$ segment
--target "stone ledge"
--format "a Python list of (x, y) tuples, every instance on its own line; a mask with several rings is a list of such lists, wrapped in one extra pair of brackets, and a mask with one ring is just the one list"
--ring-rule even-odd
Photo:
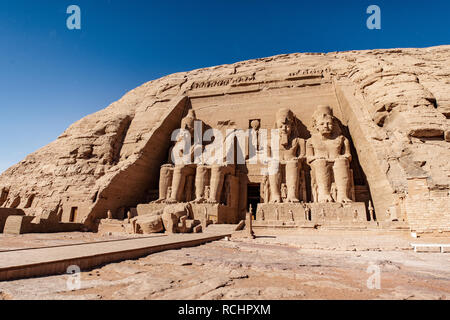
[(414, 249), (415, 252), (420, 252), (439, 253), (446, 253), (450, 252), (450, 244), (425, 244), (411, 243), (411, 245)]
[(136, 259), (149, 254), (162, 251), (194, 246), (221, 239), (227, 236), (232, 236), (229, 234), (209, 234), (205, 235), (193, 234), (187, 235), (173, 235), (155, 238), (156, 237), (148, 238), (115, 240), (113, 247), (108, 241), (100, 243), (90, 243), (64, 246), (13, 251), (0, 252), (0, 281), (6, 281), (10, 280), (66, 273), (68, 267), (72, 265), (79, 266), (81, 270), (88, 270), (101, 265), (108, 263), (132, 259)]

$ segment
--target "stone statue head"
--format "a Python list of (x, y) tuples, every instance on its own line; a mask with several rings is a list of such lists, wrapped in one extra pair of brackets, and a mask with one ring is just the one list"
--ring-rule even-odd
[(187, 114), (181, 121), (180, 131), (177, 136), (176, 141), (177, 143), (182, 141), (186, 142), (192, 140), (194, 136), (194, 128), (195, 122), (197, 119), (194, 110), (190, 109)]
[(294, 116), (291, 110), (287, 108), (281, 108), (283, 109), (279, 109), (276, 115), (276, 129), (279, 129), (281, 135), (285, 135), (290, 136), (293, 130), (294, 118)]
[(192, 136), (194, 132), (194, 128), (195, 120), (197, 120), (194, 109), (193, 111), (191, 108), (188, 112), (188, 114), (182, 119), (181, 124), (181, 129), (187, 130)]
[(276, 114), (275, 129), (279, 130), (280, 141), (281, 145), (287, 146), (293, 138), (297, 137), (298, 135), (297, 119), (295, 117), (292, 111), (288, 108), (280, 108)]
[(259, 129), (260, 125), (260, 124), (259, 120), (252, 120), (250, 124), (251, 128), (255, 131), (257, 131)]
[(334, 125), (334, 117), (332, 111), (332, 110), (329, 106), (325, 106), (319, 105), (321, 106), (318, 106), (312, 117), (313, 121), (312, 125), (315, 130), (320, 134), (323, 136), (328, 136), (332, 134), (333, 133)]

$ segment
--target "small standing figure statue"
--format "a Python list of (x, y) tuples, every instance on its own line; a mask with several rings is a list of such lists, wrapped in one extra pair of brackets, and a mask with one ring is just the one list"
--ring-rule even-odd
[(305, 220), (307, 220), (307, 221), (311, 220), (311, 211), (309, 207), (305, 205)]
[(281, 196), (282, 202), (286, 202), (287, 194), (287, 185), (284, 183), (282, 183), (281, 188)]
[(250, 126), (251, 127), (249, 139), (249, 145), (248, 143), (249, 151), (248, 149), (249, 159), (250, 159), (256, 162), (258, 151), (260, 151), (261, 147), (259, 141), (259, 135), (260, 121), (256, 119), (251, 121)]
[(128, 223), (130, 223), (132, 216), (130, 209), (129, 211), (128, 209), (127, 216)]
[(355, 222), (358, 218), (358, 213), (357, 209), (355, 209), (353, 215), (353, 219)]
[(288, 212), (290, 216), (292, 222), (293, 220), (294, 222), (294, 214), (292, 210), (289, 210)]
[(369, 200), (368, 208), (369, 212), (369, 215), (370, 219), (375, 220), (374, 213), (374, 209), (371, 201)]
[(255, 237), (252, 227), (252, 207), (250, 204), (249, 212), (246, 213), (246, 221), (247, 237), (252, 239), (256, 238)]
[(278, 222), (279, 218), (279, 213), (278, 208), (275, 209), (276, 215), (276, 219)]
[(113, 216), (111, 210), (108, 210), (107, 213), (107, 218), (109, 219), (113, 219)]
[(263, 174), (263, 179), (260, 186), (261, 194), (261, 196), (263, 203), (268, 203), (269, 201), (269, 179), (267, 174), (265, 174), (264, 176)]
[(210, 195), (210, 186), (205, 186), (205, 192), (204, 190), (205, 199), (209, 199)]
[[(169, 195), (169, 198), (172, 192), (172, 188), (170, 185), (167, 189), (167, 195)], [(165, 198), (164, 201), (166, 200)]]
[(261, 209), (261, 220), (264, 221), (265, 219), (265, 214), (263, 209)]

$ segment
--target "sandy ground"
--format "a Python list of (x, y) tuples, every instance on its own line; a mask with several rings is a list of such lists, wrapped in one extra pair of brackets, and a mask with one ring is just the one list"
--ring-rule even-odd
[[(138, 237), (144, 237), (144, 235), (123, 235), (119, 234), (110, 235), (106, 234), (102, 235), (97, 233), (83, 232), (67, 232), (63, 233), (32, 234), (14, 235), (4, 234), (0, 233), (0, 251), (28, 248), (36, 248), (52, 246), (57, 246), (75, 244), (96, 242), (103, 241), (117, 240)], [(152, 235), (145, 235), (146, 236), (157, 236), (157, 234)]]
[[(450, 299), (450, 253), (416, 253), (411, 250), (410, 242), (450, 242), (448, 237), (412, 239), (408, 234), (371, 232), (305, 230), (301, 231), (257, 231), (257, 238), (253, 240), (235, 238), (230, 241), (222, 240), (191, 248), (161, 252), (136, 260), (131, 260), (111, 264), (74, 276), (62, 275), (4, 282), (0, 282), (0, 299)], [(73, 234), (30, 235), (8, 238), (0, 237), (0, 248), (24, 247), (31, 243), (36, 246), (33, 237), (38, 237), (39, 246), (117, 239), (118, 236), (101, 236), (94, 234)], [(72, 290), (79, 283), (81, 288)]]

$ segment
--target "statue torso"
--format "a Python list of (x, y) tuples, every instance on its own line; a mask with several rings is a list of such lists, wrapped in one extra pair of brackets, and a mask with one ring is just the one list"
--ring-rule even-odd
[(343, 154), (343, 150), (344, 136), (340, 135), (336, 137), (329, 139), (324, 139), (319, 135), (317, 134), (312, 136), (311, 141), (312, 146), (314, 150), (314, 157), (322, 157), (330, 160), (334, 160)]
[(300, 152), (301, 148), (300, 142), (301, 144), (301, 140), (300, 138), (296, 138), (291, 140), (289, 144), (285, 146), (285, 145), (280, 144), (279, 149), (279, 157), (280, 161), (285, 160), (283, 161), (291, 160), (298, 157), (299, 157)]

